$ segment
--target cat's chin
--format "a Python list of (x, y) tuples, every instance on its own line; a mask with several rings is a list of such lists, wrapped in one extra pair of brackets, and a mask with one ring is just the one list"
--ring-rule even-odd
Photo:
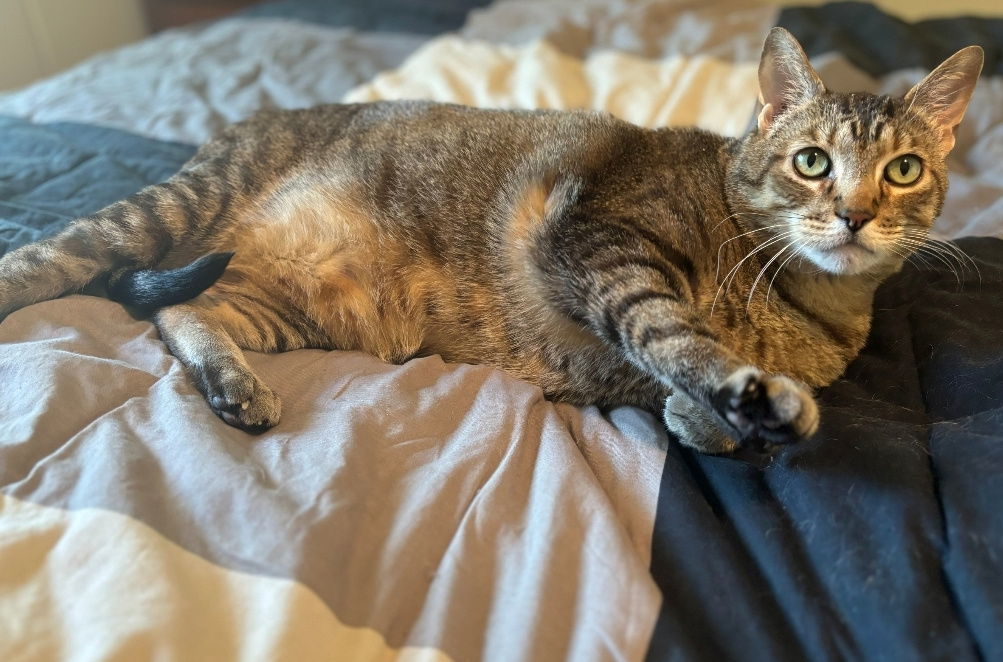
[(881, 267), (885, 261), (884, 257), (869, 249), (857, 243), (846, 243), (830, 248), (807, 248), (803, 250), (809, 260), (823, 271), (836, 275), (857, 275), (873, 271)]

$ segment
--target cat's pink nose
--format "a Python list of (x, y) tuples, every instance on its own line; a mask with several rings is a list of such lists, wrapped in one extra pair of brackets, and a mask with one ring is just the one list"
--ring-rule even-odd
[(839, 217), (844, 220), (848, 228), (853, 232), (857, 232), (873, 219), (874, 215), (869, 211), (858, 209), (843, 209), (836, 212)]

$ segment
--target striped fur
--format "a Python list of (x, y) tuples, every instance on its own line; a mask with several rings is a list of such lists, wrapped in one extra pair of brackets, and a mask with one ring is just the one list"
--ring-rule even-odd
[[(803, 79), (792, 86), (766, 70), (760, 128), (739, 142), (691, 129), (645, 130), (599, 113), (489, 111), (421, 102), (326, 106), (300, 111), (266, 112), (226, 130), (172, 178), (74, 223), (56, 236), (13, 252), (0, 260), (0, 314), (69, 292), (127, 269), (174, 269), (206, 253), (234, 253), (222, 278), (193, 300), (159, 309), (154, 318), (170, 350), (182, 361), (214, 410), (228, 423), (253, 431), (276, 425), (282, 412), (279, 398), (251, 371), (240, 350), (282, 351), (305, 347), (364, 350), (392, 363), (435, 352), (447, 360), (491, 364), (539, 385), (551, 398), (577, 403), (628, 404), (664, 411), (667, 426), (685, 443), (707, 452), (728, 452), (744, 441), (784, 443), (813, 434), (819, 417), (809, 390), (838, 378), (867, 338), (873, 290), (902, 263), (939, 212), (945, 189), (943, 111), (915, 102), (926, 90), (905, 99), (826, 93), (791, 36), (774, 30), (764, 52), (764, 65)], [(869, 248), (860, 256), (832, 243), (845, 235), (836, 212), (846, 201), (875, 208), (875, 219), (856, 237)], [(891, 188), (873, 174), (903, 150), (923, 156), (926, 172), (915, 188)], [(792, 171), (792, 153), (806, 144), (822, 147), (839, 166), (835, 176), (809, 182)]]

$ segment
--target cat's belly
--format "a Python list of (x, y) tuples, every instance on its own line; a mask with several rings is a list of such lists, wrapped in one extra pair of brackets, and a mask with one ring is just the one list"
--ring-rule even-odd
[(234, 227), (221, 249), (236, 252), (220, 285), (225, 288), (248, 287), (267, 294), (274, 305), (288, 313), (288, 318), (313, 326), (320, 340), (311, 346), (367, 352), (389, 362), (401, 362), (417, 355), (439, 354), (446, 361), (492, 365), (541, 387), (548, 396), (575, 403), (632, 404), (657, 410), (666, 390), (584, 329), (547, 305), (515, 255), (492, 277), (484, 276), (483, 262), (445, 263), (418, 249), (400, 229), (389, 227), (386, 220), (375, 219), (336, 187), (285, 188)]
[(424, 336), (424, 318), (419, 302), (410, 290), (421, 290), (428, 275), (419, 264), (410, 263), (399, 243), (385, 236), (360, 207), (320, 188), (282, 191), (237, 224), (219, 248), (233, 250), (235, 254), (220, 284), (231, 288), (248, 287), (267, 293), (274, 305), (312, 329), (313, 346), (366, 351), (388, 361), (399, 362), (419, 352)]
[(428, 261), (387, 249), (375, 236), (369, 241), (318, 240), (325, 235), (309, 240), (288, 223), (272, 222), (255, 227), (236, 240), (235, 255), (220, 286), (253, 288), (270, 294), (272, 302), (288, 311), (288, 319), (306, 319), (323, 334), (322, 348), (365, 351), (389, 362), (400, 363), (414, 356), (439, 354), (446, 361), (491, 365), (541, 387), (550, 398), (581, 404), (594, 403), (606, 405), (629, 404), (657, 410), (665, 396), (664, 388), (626, 362), (622, 357), (574, 323), (543, 306), (512, 300), (512, 294), (465, 278)]

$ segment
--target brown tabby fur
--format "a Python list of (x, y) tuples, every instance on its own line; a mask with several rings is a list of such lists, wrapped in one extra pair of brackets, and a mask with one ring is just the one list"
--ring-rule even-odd
[[(686, 444), (708, 452), (727, 452), (746, 441), (790, 442), (814, 433), (819, 417), (809, 389), (833, 382), (862, 347), (869, 329), (873, 292), (884, 277), (896, 271), (938, 215), (946, 191), (945, 158), (981, 67), (980, 49), (960, 51), (904, 98), (827, 93), (791, 35), (776, 28), (767, 40), (760, 72), (762, 112), (756, 131), (738, 141), (691, 129), (642, 129), (597, 112), (495, 111), (419, 102), (324, 106), (307, 110), (263, 113), (210, 141), (175, 177), (74, 223), (56, 236), (13, 252), (0, 260), (0, 314), (81, 288), (119, 269), (176, 268), (207, 252), (234, 251), (224, 276), (197, 298), (155, 312), (161, 335), (224, 421), (254, 431), (279, 423), (280, 401), (251, 371), (240, 350), (281, 351), (304, 347), (366, 350), (391, 363), (434, 352), (451, 361), (488, 363), (541, 386), (549, 397), (576, 403), (630, 404), (665, 412), (666, 425)], [(880, 175), (889, 159), (909, 152), (923, 159), (923, 175), (913, 186), (894, 186)], [(810, 145), (822, 148), (833, 162), (831, 175), (807, 180), (792, 169), (793, 154)], [(843, 216), (866, 213), (874, 219), (854, 235)]]

